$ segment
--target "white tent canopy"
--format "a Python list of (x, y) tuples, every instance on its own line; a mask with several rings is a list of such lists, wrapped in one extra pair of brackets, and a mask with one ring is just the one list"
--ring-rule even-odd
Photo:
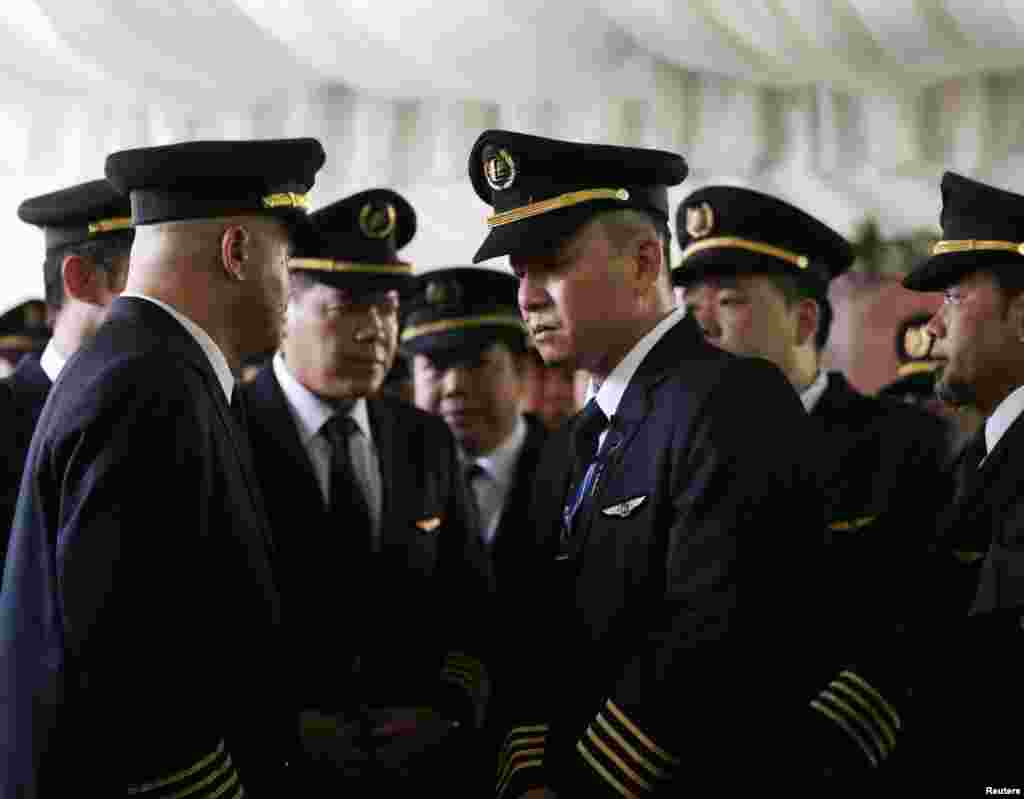
[(558, 137), (667, 148), (685, 154), (693, 174), (674, 199), (710, 181), (736, 182), (778, 193), (807, 207), (848, 235), (860, 220), (874, 215), (888, 234), (936, 225), (939, 206), (937, 183), (943, 168), (952, 168), (1010, 188), (1024, 188), (1024, 160), (1020, 146), (1024, 104), (1024, 5), (991, 0), (729, 0), (584, 0), (580, 2), (395, 0), (385, 4), (354, 0), (97, 0), (7, 0), (0, 8), (0, 82), (5, 100), (0, 118), (0, 168), (5, 180), (0, 222), (10, 261), (0, 286), (0, 308), (41, 291), (41, 236), (17, 220), (14, 208), (25, 197), (102, 175), (105, 154), (117, 149), (188, 139), (313, 135), (323, 140), (329, 158), (314, 194), (315, 205), (370, 186), (388, 185), (408, 195), (420, 217), (420, 233), (405, 253), (421, 268), (468, 261), (483, 235), (484, 208), (465, 180), (466, 154), (480, 130), (505, 126)]

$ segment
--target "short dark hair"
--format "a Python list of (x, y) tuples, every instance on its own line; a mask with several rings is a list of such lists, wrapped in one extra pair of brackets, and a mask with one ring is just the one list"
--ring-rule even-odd
[(813, 275), (794, 275), (778, 273), (766, 274), (766, 276), (783, 296), (787, 308), (804, 299), (814, 300), (818, 307), (818, 323), (815, 335), (815, 350), (820, 353), (825, 349), (829, 338), (834, 315), (833, 309), (828, 298), (827, 282)]
[(133, 239), (134, 230), (114, 232), (91, 240), (75, 243), (47, 252), (43, 264), (45, 296), (46, 304), (54, 309), (62, 309), (65, 299), (63, 276), (63, 262), (66, 256), (75, 255), (88, 259), (109, 277), (115, 273), (114, 259), (130, 250)]
[(989, 268), (1004, 301), (1004, 312), (1012, 300), (1024, 291), (1024, 272), (1018, 264), (1000, 264)]
[(640, 225), (649, 225), (653, 227), (662, 245), (663, 263), (667, 274), (671, 274), (671, 235), (666, 221), (661, 219), (650, 213), (641, 209), (629, 208), (601, 212), (597, 217), (604, 225), (605, 232), (614, 245), (620, 250), (627, 245), (627, 239), (635, 235), (635, 229)]

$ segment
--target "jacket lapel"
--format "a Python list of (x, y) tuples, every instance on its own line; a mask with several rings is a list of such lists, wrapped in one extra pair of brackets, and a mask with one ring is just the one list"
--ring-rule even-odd
[(309, 500), (315, 499), (323, 506), (323, 500), (312, 464), (300, 438), (299, 433), (286, 398), (271, 365), (263, 368), (248, 388), (251, 417), (257, 419), (261, 429), (252, 431), (252, 437), (265, 435), (273, 441), (275, 445), (284, 449), (288, 463), (297, 465), (302, 473), (300, 478), (290, 482), (294, 485), (309, 485), (314, 491)]
[(523, 415), (527, 426), (527, 435), (519, 453), (513, 476), (513, 481), (502, 511), (500, 521), (490, 548), (491, 557), (496, 562), (525, 542), (524, 532), (520, 529), (523, 518), (531, 500), (531, 493), (541, 453), (546, 437), (542, 422), (528, 413)]
[(940, 538), (956, 551), (982, 553), (988, 550), (993, 532), (989, 518), (992, 510), (1003, 505), (1016, 492), (1020, 477), (1012, 465), (1012, 452), (1024, 450), (1024, 414), (1017, 419), (1000, 439), (996, 447), (986, 457), (959, 499), (953, 502), (940, 516), (939, 525)]
[[(135, 297), (119, 297), (111, 306), (110, 317), (126, 317), (140, 320), (162, 338), (162, 342), (168, 351), (189, 361), (200, 373), (216, 408), (241, 467), (241, 472), (253, 505), (260, 519), (261, 532), (269, 552), (273, 552), (273, 543), (252, 461), (249, 443), (243, 437), (235, 422), (222, 386), (206, 354), (192, 335), (168, 312), (148, 300)], [(240, 386), (236, 385), (234, 390), (240, 390)]]
[(16, 369), (10, 378), (11, 382), (20, 386), (22, 391), (44, 401), (51, 387), (51, 381), (42, 368), (39, 355), (29, 354), (20, 360)]
[(394, 506), (397, 497), (402, 493), (395, 488), (402, 485), (412, 486), (417, 484), (411, 475), (407, 476), (403, 474), (403, 470), (409, 468), (409, 459), (396, 457), (395, 440), (396, 418), (387, 403), (375, 399), (367, 398), (367, 407), (381, 473), (381, 510), (380, 545), (382, 553), (391, 539), (389, 519), (406, 518)]
[(630, 382), (610, 423), (601, 451), (604, 466), (589, 501), (584, 505), (584, 515), (571, 541), (569, 553), (574, 560), (578, 559), (599, 510), (606, 505), (606, 487), (620, 475), (631, 445), (648, 418), (653, 407), (651, 395), (658, 385), (684, 361), (695, 348), (705, 346), (694, 321), (688, 317), (684, 317), (662, 337), (639, 365)]

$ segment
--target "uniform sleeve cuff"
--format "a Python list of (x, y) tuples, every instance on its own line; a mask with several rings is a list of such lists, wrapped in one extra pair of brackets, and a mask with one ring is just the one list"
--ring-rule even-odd
[(637, 797), (654, 792), (671, 781), (681, 762), (676, 756), (657, 743), (651, 733), (643, 729), (612, 701), (608, 700), (576, 744), (576, 751), (584, 766), (615, 794), (627, 797)]
[(505, 739), (499, 756), (496, 791), (496, 799), (502, 799), (506, 794), (511, 797), (517, 797), (528, 789), (538, 787), (545, 783), (542, 777), (544, 759), (548, 730), (548, 724), (521, 725), (512, 729)]
[(872, 768), (876, 768), (894, 752), (902, 722), (895, 708), (865, 679), (852, 670), (843, 670), (810, 704), (811, 708), (841, 730), (849, 741), (858, 748)]
[(485, 665), (479, 660), (462, 652), (450, 652), (446, 657), (441, 673), (441, 680), (444, 685), (454, 688), (456, 694), (464, 698), (462, 704), (469, 705), (468, 720), (477, 729), (481, 728), (485, 719), (490, 692), (490, 680)]

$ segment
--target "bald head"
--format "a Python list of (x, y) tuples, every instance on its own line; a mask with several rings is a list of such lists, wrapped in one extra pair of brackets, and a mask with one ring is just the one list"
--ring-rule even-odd
[(126, 291), (143, 294), (167, 303), (201, 326), (217, 343), (234, 366), (249, 354), (274, 349), (279, 342), (284, 318), (287, 289), (287, 262), (290, 244), (288, 227), (282, 222), (268, 216), (249, 215), (203, 220), (178, 221), (137, 227)]

